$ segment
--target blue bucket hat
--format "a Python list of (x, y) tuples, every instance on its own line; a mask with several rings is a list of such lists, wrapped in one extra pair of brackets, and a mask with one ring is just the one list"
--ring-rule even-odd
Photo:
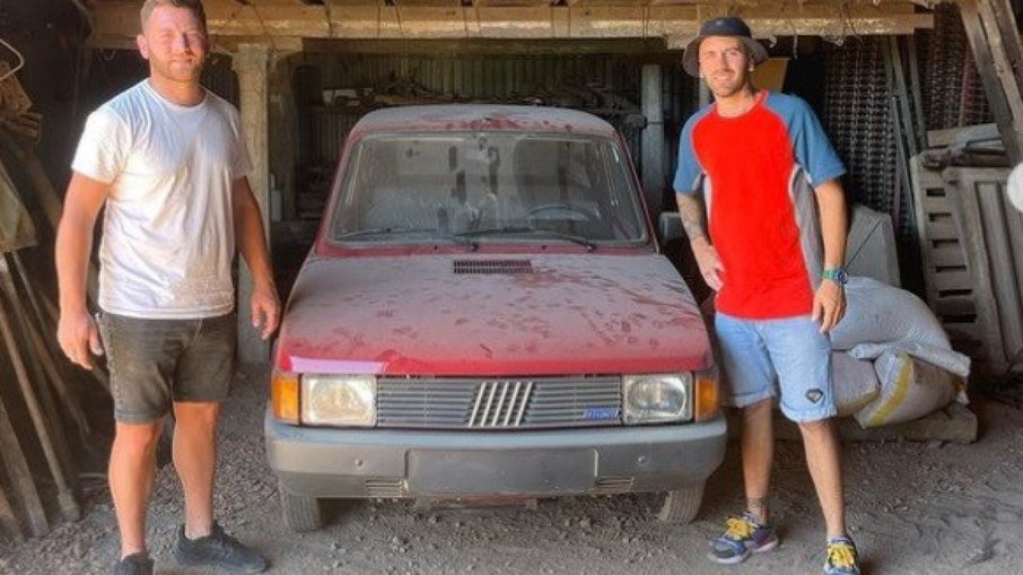
[(768, 54), (764, 45), (753, 39), (751, 31), (747, 24), (739, 17), (721, 17), (709, 20), (702, 25), (698, 36), (691, 41), (685, 48), (682, 61), (684, 70), (693, 77), (699, 77), (699, 70), (698, 53), (700, 44), (706, 37), (717, 36), (736, 37), (743, 43), (755, 64), (759, 64), (768, 58)]

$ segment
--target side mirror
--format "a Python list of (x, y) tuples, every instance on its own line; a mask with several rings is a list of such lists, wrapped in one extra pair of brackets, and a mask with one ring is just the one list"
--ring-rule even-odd
[(682, 238), (684, 233), (679, 212), (669, 211), (660, 212), (659, 221), (659, 230), (662, 244), (665, 244), (675, 239)]

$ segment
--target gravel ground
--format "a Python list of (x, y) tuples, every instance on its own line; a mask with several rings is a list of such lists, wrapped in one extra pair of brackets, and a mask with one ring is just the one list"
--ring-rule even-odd
[[(658, 498), (649, 495), (544, 500), (534, 509), (519, 507), (469, 510), (439, 509), (419, 513), (406, 501), (337, 502), (329, 527), (306, 535), (290, 533), (280, 519), (275, 480), (265, 461), (261, 432), (265, 373), (257, 370), (240, 374), (224, 413), (216, 510), (225, 529), (265, 552), (272, 564), (269, 573), (424, 574), (478, 573), (511, 574), (725, 573), (734, 574), (820, 573), (823, 527), (799, 443), (779, 442), (776, 453), (774, 509), (783, 543), (776, 551), (756, 556), (740, 567), (720, 567), (706, 560), (707, 541), (719, 533), (724, 516), (739, 512), (742, 501), (739, 454), (731, 444), (725, 463), (710, 480), (700, 518), (688, 526), (664, 526), (652, 516)], [(1023, 446), (1023, 411), (1002, 404), (980, 401), (971, 406), (982, 420), (982, 438), (972, 445), (897, 442), (845, 444), (844, 451), (851, 531), (859, 546), (867, 574), (999, 574), (1023, 572)], [(36, 575), (109, 573), (119, 545), (114, 515), (102, 476), (84, 477), (84, 517), (78, 522), (58, 525), (50, 535), (17, 545), (0, 538), (0, 574)], [(170, 551), (180, 515), (180, 491), (171, 464), (160, 470), (150, 514), (150, 542), (159, 574), (201, 575), (203, 570), (177, 568)]]

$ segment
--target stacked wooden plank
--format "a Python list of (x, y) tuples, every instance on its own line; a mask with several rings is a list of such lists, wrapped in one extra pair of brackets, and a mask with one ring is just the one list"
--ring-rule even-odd
[(982, 336), (988, 369), (993, 375), (999, 375), (1016, 365), (1023, 364), (1023, 265), (1023, 215), (1016, 211), (1010, 203), (1005, 189), (1010, 169), (1006, 167), (948, 167), (941, 172), (954, 206), (955, 224), (971, 269), (972, 287), (978, 298), (980, 315), (983, 319), (984, 329)]
[[(32, 535), (43, 535), (50, 529), (43, 501), (55, 494), (62, 518), (76, 521), (80, 513), (75, 495), (76, 475), (65, 424), (70, 422), (83, 438), (88, 432), (88, 425), (75, 394), (68, 384), (70, 378), (60, 372), (51, 334), (54, 322), (34, 293), (17, 252), (0, 255), (0, 335), (3, 351), (14, 375), (14, 387), (7, 380), (0, 390), (0, 450), (14, 502), (13, 507), (1, 493), (0, 513), (8, 511), (2, 523), (14, 538), (21, 538), (19, 516), (14, 512), (19, 509)], [(28, 414), (27, 418), (12, 418), (13, 413)], [(42, 462), (46, 473), (36, 470)], [(18, 406), (17, 413), (9, 406)]]
[(955, 348), (975, 358), (983, 349), (980, 343), (983, 339), (988, 314), (979, 312), (978, 308), (985, 302), (977, 297), (967, 260), (955, 223), (953, 212), (954, 206), (947, 193), (941, 171), (930, 170), (923, 166), (919, 155), (911, 160), (914, 188), (914, 198), (926, 300), (945, 328)]
[(929, 139), (932, 149), (913, 159), (914, 189), (927, 300), (942, 322), (957, 348), (973, 357), (982, 376), (997, 376), (1023, 361), (1023, 216), (1010, 205), (1005, 188), (1010, 165), (996, 127), (991, 125), (930, 132)]
[[(55, 336), (57, 317), (52, 280), (48, 282), (37, 269), (25, 264), (29, 257), (37, 256), (36, 225), (23, 205), (26, 194), (14, 182), (27, 182), (37, 205), (41, 206), (52, 232), (60, 216), (60, 202), (33, 148), (40, 116), (30, 113), (16, 78), (10, 76), (0, 82), (0, 375), (0, 534), (15, 539), (46, 534), (54, 520), (77, 520), (81, 514), (77, 497), (77, 467), (72, 454), (87, 442), (89, 424), (83, 407), (82, 386), (59, 349)], [(106, 379), (97, 372), (93, 373), (102, 384)], [(17, 168), (16, 178), (7, 167)]]

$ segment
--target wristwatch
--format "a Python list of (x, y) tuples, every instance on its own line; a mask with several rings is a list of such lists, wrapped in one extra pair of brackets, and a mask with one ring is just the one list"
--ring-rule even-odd
[(822, 271), (821, 279), (831, 280), (843, 288), (848, 282), (848, 274), (844, 268), (838, 267), (840, 268), (827, 268)]

